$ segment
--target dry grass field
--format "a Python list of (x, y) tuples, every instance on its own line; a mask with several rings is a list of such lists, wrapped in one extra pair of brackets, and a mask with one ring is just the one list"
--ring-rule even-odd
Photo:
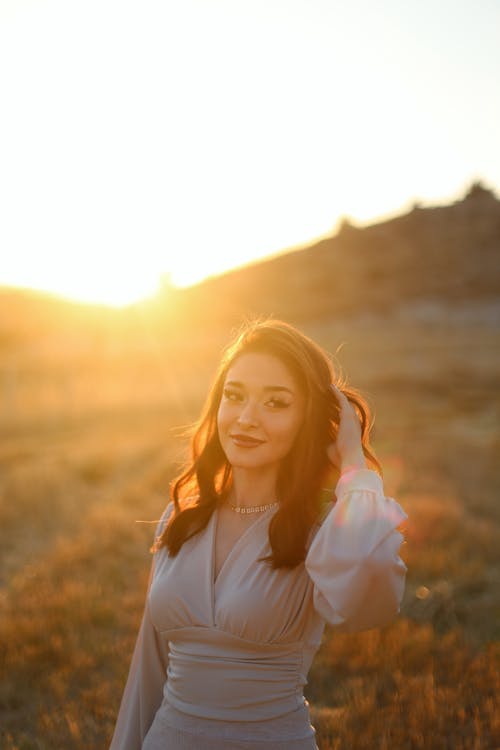
[[(105, 750), (110, 739), (143, 606), (150, 559), (148, 550), (154, 527), (166, 503), (169, 483), (185, 453), (179, 428), (195, 418), (227, 330), (196, 342), (168, 344), (155, 335), (93, 337), (67, 329), (64, 333), (6, 345), (0, 358), (0, 739), (2, 750)], [(409, 567), (408, 586), (400, 619), (383, 630), (345, 636), (328, 629), (306, 686), (321, 750), (492, 750), (500, 748), (499, 676), (500, 572), (499, 388), (500, 354), (495, 326), (482, 320), (449, 317), (435, 319), (386, 317), (339, 323), (324, 321), (304, 328), (336, 355), (351, 382), (365, 391), (376, 408), (374, 444), (385, 468), (386, 490), (400, 501), (410, 516), (403, 555)]]

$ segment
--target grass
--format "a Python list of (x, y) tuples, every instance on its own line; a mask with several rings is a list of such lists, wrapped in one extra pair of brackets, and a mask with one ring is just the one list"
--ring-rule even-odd
[[(217, 352), (218, 340), (203, 355), (183, 353), (184, 369), (172, 353), (160, 351), (157, 340), (141, 351), (139, 367), (136, 348), (89, 353), (83, 340), (53, 358), (49, 349), (10, 351), (0, 365), (4, 416), (0, 428), (0, 706), (1, 746), (7, 750), (105, 749), (109, 743), (142, 610), (150, 560), (148, 550), (154, 526), (136, 521), (155, 521), (165, 507), (169, 482), (177, 469), (182, 446), (175, 428), (195, 417)], [(495, 702), (499, 693), (500, 543), (499, 481), (496, 466), (500, 448), (497, 428), (500, 402), (495, 383), (500, 361), (488, 330), (436, 330), (388, 322), (383, 326), (312, 327), (310, 332), (334, 351), (343, 339), (349, 342), (338, 355), (352, 381), (369, 393), (377, 406), (375, 445), (384, 465), (387, 492), (402, 502), (410, 517), (403, 554), (409, 566), (408, 586), (400, 618), (387, 628), (356, 635), (339, 635), (328, 628), (310, 674), (307, 689), (320, 750), (392, 749), (493, 750), (500, 747), (500, 722)], [(479, 342), (490, 352), (475, 359), (467, 355)]]

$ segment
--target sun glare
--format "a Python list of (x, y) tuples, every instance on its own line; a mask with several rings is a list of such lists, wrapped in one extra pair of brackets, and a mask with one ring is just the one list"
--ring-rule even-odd
[(25, 274), (20, 274), (16, 277), (10, 277), (3, 283), (13, 287), (40, 289), (59, 296), (81, 302), (88, 303), (102, 304), (114, 307), (121, 307), (154, 295), (160, 287), (160, 276), (153, 272), (149, 274), (127, 273), (107, 273), (97, 267), (88, 267), (80, 273), (64, 273), (60, 275), (47, 269), (45, 273)]
[(121, 307), (151, 296), (158, 290), (158, 280), (156, 283), (138, 282), (136, 278), (122, 279), (118, 284), (115, 280), (109, 280), (103, 279), (101, 283), (88, 285), (76, 283), (73, 287), (67, 282), (63, 283), (58, 293), (66, 297), (85, 302), (92, 303), (99, 303), (115, 307)]
[[(423, 38), (440, 26), (433, 17), (445, 11), (411, 11), (414, 25), (394, 7), (392, 24), (366, 6), (370, 23), (360, 27), (357, 13), (345, 4), (279, 2), (228, 3), (223, 0), (188, 0), (184, 3), (119, 4), (117, 0), (92, 0), (78, 4), (54, 0), (18, 0), (0, 8), (0, 99), (9, 117), (0, 118), (1, 283), (40, 288), (79, 299), (120, 305), (154, 294), (161, 276), (169, 274), (174, 284), (183, 286), (331, 233), (342, 215), (362, 223), (405, 210), (413, 201), (448, 200), (479, 175), (494, 185), (500, 170), (496, 149), (474, 134), (473, 122), (460, 116), (464, 88), (447, 84), (474, 75), (475, 85), (467, 87), (481, 106), (467, 106), (467, 113), (481, 112), (481, 123), (498, 121), (495, 99), (489, 95), (489, 79), (474, 69), (482, 55), (462, 55), (463, 44), (449, 59), (458, 69), (442, 69), (444, 37), (434, 49), (430, 44), (425, 69), (416, 68)], [(497, 49), (488, 23), (474, 11), (475, 35), (486, 49)]]

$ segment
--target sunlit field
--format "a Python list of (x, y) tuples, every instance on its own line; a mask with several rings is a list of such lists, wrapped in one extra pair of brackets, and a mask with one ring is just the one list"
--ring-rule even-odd
[[(0, 670), (1, 747), (5, 750), (106, 750), (111, 736), (144, 603), (154, 525), (167, 502), (169, 484), (185, 455), (183, 428), (196, 417), (229, 327), (202, 337), (172, 340), (144, 327), (133, 332), (82, 318), (34, 339), (2, 340), (0, 344)], [(350, 382), (364, 391), (376, 410), (374, 445), (384, 467), (387, 493), (397, 498), (410, 516), (402, 554), (409, 567), (408, 585), (400, 618), (387, 628), (357, 635), (337, 635), (328, 627), (306, 689), (321, 750), (493, 750), (500, 747), (499, 677), (500, 569), (499, 389), (500, 353), (495, 326), (446, 318), (438, 323), (387, 317), (348, 322), (324, 321), (303, 328), (336, 355)]]

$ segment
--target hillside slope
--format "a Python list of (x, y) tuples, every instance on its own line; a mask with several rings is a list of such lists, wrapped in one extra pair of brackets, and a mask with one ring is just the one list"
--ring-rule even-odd
[(500, 322), (500, 202), (493, 193), (476, 182), (463, 200), (450, 205), (426, 208), (416, 207), (404, 215), (362, 228), (344, 222), (338, 234), (301, 249), (290, 251), (206, 280), (194, 286), (183, 289), (167, 286), (155, 297), (120, 310), (72, 302), (42, 293), (0, 288), (0, 346), (4, 351), (21, 342), (27, 343), (60, 336), (66, 341), (78, 333), (79, 343), (88, 338), (94, 349), (142, 339), (145, 330), (169, 339), (174, 344), (201, 333), (224, 331), (249, 316), (261, 315), (282, 317), (297, 324), (393, 316), (424, 320), (440, 320), (449, 316), (460, 322), (460, 316), (495, 324)]
[(489, 191), (475, 184), (463, 200), (447, 206), (428, 208), (416, 207), (405, 215), (363, 228), (344, 223), (338, 234), (307, 247), (209, 279), (194, 287), (176, 292), (177, 317), (200, 318), (204, 320), (232, 318), (247, 314), (273, 314), (297, 321), (335, 316), (350, 317), (370, 313), (392, 314), (401, 307), (424, 301), (440, 305), (489, 304), (494, 306), (500, 292), (500, 201)]

